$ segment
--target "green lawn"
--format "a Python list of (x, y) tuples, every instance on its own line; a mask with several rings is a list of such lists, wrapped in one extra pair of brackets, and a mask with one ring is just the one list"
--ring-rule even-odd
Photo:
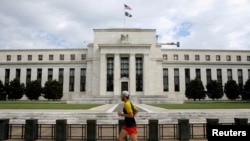
[(153, 106), (169, 109), (250, 109), (250, 102), (234, 101), (195, 101), (197, 102), (187, 101), (189, 102), (184, 102), (184, 104), (150, 104)]
[(0, 109), (52, 109), (50, 110), (55, 109), (88, 109), (102, 105), (100, 104), (67, 104), (66, 102), (62, 101), (0, 101)]
[[(68, 104), (64, 101), (0, 101), (0, 109), (67, 109), (88, 109), (102, 105), (100, 104)], [(187, 101), (183, 104), (150, 104), (153, 106), (160, 107), (168, 109), (250, 109), (250, 102), (234, 101)]]

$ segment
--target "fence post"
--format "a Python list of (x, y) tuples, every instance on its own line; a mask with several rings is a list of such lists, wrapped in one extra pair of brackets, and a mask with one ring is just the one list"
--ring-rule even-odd
[(0, 119), (0, 141), (7, 140), (9, 136), (9, 119)]
[(235, 125), (248, 125), (248, 118), (234, 118)]
[(60, 119), (56, 120), (56, 125), (55, 130), (56, 128), (55, 135), (55, 140), (58, 141), (66, 141), (67, 137), (67, 120), (65, 119)]
[(96, 141), (96, 129), (97, 123), (96, 125), (96, 120), (87, 120), (87, 141)]
[(158, 128), (158, 120), (149, 120), (149, 141), (158, 141), (158, 131), (159, 133)]
[[(125, 122), (125, 120), (123, 119), (119, 119), (118, 123), (119, 125), (119, 133), (121, 131), (123, 126), (124, 126)], [(128, 141), (128, 138), (126, 137), (123, 139), (126, 141)]]
[(208, 132), (211, 132), (212, 128), (212, 127), (209, 126), (215, 125), (219, 125), (219, 119), (206, 119), (206, 138), (209, 139), (211, 134)]
[(38, 137), (38, 120), (36, 119), (27, 119), (25, 125), (25, 132), (24, 137), (25, 141), (33, 141), (37, 139)]
[(178, 119), (178, 133), (180, 141), (189, 141), (190, 136), (190, 132), (189, 119)]

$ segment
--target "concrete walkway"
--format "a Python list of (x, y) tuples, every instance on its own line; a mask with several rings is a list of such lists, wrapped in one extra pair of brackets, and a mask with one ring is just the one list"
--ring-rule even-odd
[[(55, 123), (55, 119), (67, 119), (71, 123), (86, 123), (86, 119), (95, 119), (103, 123), (112, 123), (116, 121), (122, 117), (117, 117), (117, 111), (122, 111), (122, 102), (117, 104), (107, 104), (86, 110), (30, 110), (26, 109), (20, 110), (16, 110), (8, 109), (0, 110), (0, 119), (6, 118), (10, 119), (11, 123), (24, 123), (26, 119), (35, 118), (33, 119), (38, 119), (40, 123)], [(173, 109), (168, 109), (160, 108), (144, 104), (134, 104), (139, 108), (139, 112), (137, 116), (136, 115), (136, 120), (146, 122), (150, 119), (158, 119), (160, 123), (175, 123), (181, 118), (189, 119), (190, 123), (199, 122), (206, 122), (206, 118), (217, 118), (221, 122), (226, 123), (224, 122), (230, 123), (234, 122), (234, 118), (247, 118), (250, 122), (250, 109), (179, 109), (181, 110)]]

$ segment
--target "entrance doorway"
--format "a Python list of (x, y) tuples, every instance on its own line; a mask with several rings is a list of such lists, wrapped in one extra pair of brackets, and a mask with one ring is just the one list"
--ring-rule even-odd
[(121, 82), (121, 91), (125, 91), (124, 90), (128, 91), (128, 82)]

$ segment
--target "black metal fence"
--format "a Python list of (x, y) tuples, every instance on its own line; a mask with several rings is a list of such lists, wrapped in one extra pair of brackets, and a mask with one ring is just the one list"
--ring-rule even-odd
[[(31, 141), (39, 139), (44, 140), (50, 140), (67, 141), (65, 140), (92, 141), (117, 140), (118, 135), (120, 130), (123, 125), (124, 121), (119, 119), (118, 124), (97, 124), (95, 120), (87, 120), (87, 124), (67, 124), (67, 120), (64, 119), (56, 120), (56, 124), (38, 124), (38, 119), (32, 119), (26, 120), (26, 124), (10, 124), (8, 119), (0, 119), (0, 141), (4, 140), (15, 139), (24, 139), (27, 141)], [(218, 119), (207, 119), (207, 123), (189, 123), (189, 119), (179, 119), (177, 124), (158, 124), (158, 120), (149, 120), (147, 124), (137, 124), (138, 132), (138, 140), (145, 141), (153, 141), (176, 140), (184, 140), (186, 141), (190, 139), (207, 139), (207, 126), (214, 124), (221, 124)], [(235, 122), (230, 125), (238, 124), (249, 124), (247, 119), (243, 119), (235, 118)], [(223, 124), (228, 124), (227, 122)]]

